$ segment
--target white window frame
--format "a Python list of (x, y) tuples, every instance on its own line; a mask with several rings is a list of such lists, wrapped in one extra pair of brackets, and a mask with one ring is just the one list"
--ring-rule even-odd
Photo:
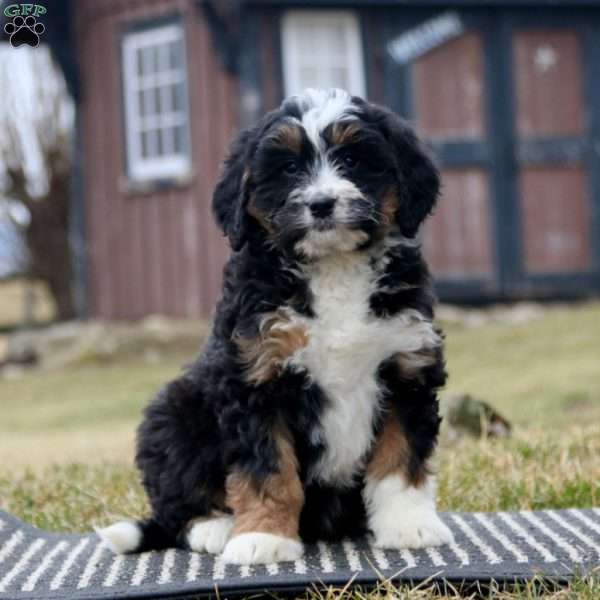
[(354, 95), (366, 97), (366, 91), (363, 48), (361, 30), (358, 17), (353, 11), (339, 10), (290, 10), (284, 14), (282, 22), (282, 41), (284, 88), (286, 97), (303, 91), (299, 76), (300, 59), (297, 45), (295, 44), (297, 24), (302, 21), (317, 22), (329, 22), (344, 25), (348, 42), (349, 51), (347, 57), (348, 80), (349, 84), (347, 91)]
[[(170, 23), (124, 34), (122, 42), (123, 88), (125, 103), (125, 127), (128, 176), (133, 180), (142, 181), (183, 177), (189, 174), (191, 169), (191, 155), (189, 123), (186, 47), (184, 29), (182, 23)], [(183, 125), (185, 140), (185, 153), (174, 153), (170, 155), (147, 157), (142, 157), (141, 138), (140, 133), (142, 129), (137, 96), (140, 80), (145, 77), (137, 74), (136, 58), (138, 49), (159, 45), (181, 40), (183, 46), (182, 59), (182, 77), (169, 73), (159, 73), (148, 76), (153, 78), (155, 83), (183, 82), (183, 103), (182, 116), (170, 115), (171, 119), (164, 115), (157, 115), (157, 127), (168, 125)]]

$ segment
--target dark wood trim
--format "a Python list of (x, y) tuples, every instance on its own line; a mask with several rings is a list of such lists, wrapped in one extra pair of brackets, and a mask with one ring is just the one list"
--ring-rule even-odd
[(516, 141), (516, 153), (519, 164), (524, 165), (551, 164), (553, 163), (570, 164), (581, 164), (588, 150), (588, 142), (579, 136), (575, 137), (532, 140), (532, 139)]
[(444, 166), (452, 167), (471, 166), (487, 166), (490, 162), (490, 155), (489, 144), (485, 142), (464, 140), (465, 141), (456, 141), (439, 143), (430, 141), (429, 144), (438, 160)]
[(260, 53), (260, 25), (258, 12), (244, 6), (241, 16), (241, 21), (243, 25), (241, 29), (239, 66), (239, 87), (240, 91), (239, 122), (242, 127), (246, 127), (258, 121), (264, 111), (264, 101), (262, 83), (262, 63)]
[(278, 91), (279, 101), (282, 102), (284, 98), (285, 94), (284, 69), (283, 62), (282, 26), (283, 11), (279, 10), (273, 11), (272, 22), (274, 24), (272, 33), (273, 39), (273, 48), (275, 53), (274, 62), (276, 65), (276, 71), (274, 74), (276, 87)]
[(596, 273), (595, 288), (600, 291), (600, 22), (586, 22), (583, 29), (584, 43), (584, 62), (583, 66), (584, 74), (584, 97), (588, 113), (588, 151), (585, 157), (584, 163), (587, 168), (588, 186), (591, 213), (590, 232), (594, 266)]
[(77, 110), (75, 115), (73, 136), (74, 144), (70, 190), (69, 236), (72, 250), (73, 296), (76, 314), (77, 318), (86, 318), (89, 314), (89, 280), (88, 249), (86, 243), (86, 206), (84, 188), (84, 174), (82, 116), (81, 111)]
[(484, 66), (486, 127), (491, 151), (490, 186), (492, 237), (491, 241), (494, 245), (494, 260), (500, 289), (510, 289), (521, 273), (521, 233), (516, 179), (517, 175), (514, 154), (514, 97), (510, 38), (511, 34), (510, 26), (504, 19), (499, 23), (490, 20), (486, 24), (484, 30), (484, 47), (485, 61)]
[(580, 7), (600, 7), (600, 0), (454, 0), (450, 1), (432, 0), (247, 0), (247, 5), (262, 6), (270, 5), (283, 6), (337, 7), (342, 6), (380, 6), (387, 7), (392, 6), (396, 8), (424, 8), (447, 9), (456, 7), (468, 9), (475, 8), (523, 8), (540, 7), (558, 10), (562, 9), (569, 10)]

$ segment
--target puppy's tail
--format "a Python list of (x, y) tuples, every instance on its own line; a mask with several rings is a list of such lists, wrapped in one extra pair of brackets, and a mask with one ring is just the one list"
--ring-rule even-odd
[(103, 528), (95, 528), (96, 533), (108, 546), (114, 552), (118, 554), (125, 554), (165, 549), (176, 545), (176, 539), (153, 519), (150, 518), (138, 521), (121, 521)]

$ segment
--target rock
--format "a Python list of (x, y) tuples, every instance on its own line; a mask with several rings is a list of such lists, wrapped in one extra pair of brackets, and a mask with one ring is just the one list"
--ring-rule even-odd
[(496, 411), (492, 406), (485, 402), (474, 398), (467, 394), (444, 395), (441, 404), (446, 426), (451, 437), (457, 437), (464, 433), (477, 437), (510, 437), (512, 426), (510, 422)]

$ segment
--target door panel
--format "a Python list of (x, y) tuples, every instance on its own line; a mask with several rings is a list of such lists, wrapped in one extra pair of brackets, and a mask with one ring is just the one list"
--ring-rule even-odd
[(456, 39), (446, 43), (424, 55), (415, 62), (413, 69), (415, 120), (421, 134), (430, 140), (444, 141), (454, 139), (480, 139), (484, 134), (483, 101), (483, 56), (481, 34), (477, 32), (469, 32)]
[(443, 196), (434, 215), (430, 219), (424, 231), (423, 248), (433, 270), (439, 276), (456, 279), (466, 276), (486, 276), (492, 272), (493, 268), (489, 244), (488, 180), (486, 172), (482, 169), (467, 168), (463, 169), (442, 169)]
[(516, 106), (516, 132), (523, 137), (580, 135), (583, 131), (583, 111), (580, 46), (577, 32), (572, 30), (538, 30), (519, 31), (514, 34), (513, 47)]
[(426, 223), (422, 233), (424, 251), (437, 278), (450, 280), (471, 279), (488, 279), (493, 276), (493, 264), (490, 244), (488, 175), (486, 166), (481, 164), (487, 142), (486, 135), (484, 101), (484, 71), (483, 34), (474, 28), (420, 56), (412, 63), (413, 116), (418, 133), (433, 147), (441, 167), (442, 193), (435, 215)]
[(586, 271), (591, 265), (590, 224), (590, 212), (586, 173), (583, 167), (583, 150), (585, 143), (583, 78), (580, 34), (573, 28), (541, 29), (514, 30), (513, 37), (513, 71), (515, 94), (515, 124), (517, 143), (519, 205), (521, 214), (521, 230), (522, 264), (525, 274), (560, 274)]
[(583, 169), (578, 167), (553, 167), (526, 168), (521, 170), (521, 185), (524, 262), (527, 271), (541, 273), (585, 270), (590, 267), (590, 238), (589, 229), (590, 217)]

